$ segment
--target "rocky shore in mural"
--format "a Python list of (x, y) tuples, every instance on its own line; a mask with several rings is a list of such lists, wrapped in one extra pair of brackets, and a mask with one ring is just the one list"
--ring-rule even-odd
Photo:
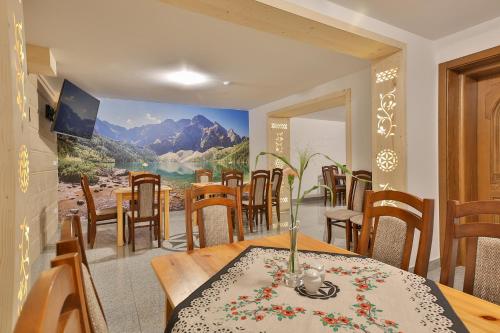
[(219, 179), (221, 171), (225, 168), (238, 168), (248, 174), (249, 141), (247, 137), (238, 135), (235, 130), (225, 128), (220, 124), (201, 115), (196, 115), (191, 119), (165, 120), (160, 123), (144, 125), (139, 127), (126, 128), (98, 119), (92, 140), (86, 140), (62, 136), (58, 137), (59, 173), (59, 214), (61, 218), (69, 213), (71, 209), (77, 208), (82, 216), (87, 214), (86, 204), (80, 185), (80, 175), (85, 174), (89, 177), (92, 192), (97, 209), (116, 205), (114, 189), (128, 186), (128, 172), (143, 170), (162, 175), (162, 184), (172, 187), (170, 202), (170, 210), (184, 210), (184, 189), (194, 181), (194, 171), (199, 168), (209, 168), (215, 171), (215, 179)]

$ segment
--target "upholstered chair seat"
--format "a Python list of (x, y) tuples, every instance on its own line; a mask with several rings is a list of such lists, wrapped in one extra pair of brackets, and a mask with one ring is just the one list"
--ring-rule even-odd
[(350, 218), (350, 222), (358, 226), (361, 226), (362, 224), (363, 219), (363, 215), (361, 214), (354, 216)]
[(337, 209), (327, 208), (325, 212), (325, 216), (330, 219), (340, 221), (348, 220), (356, 216), (362, 216), (362, 212), (359, 212), (347, 209)]

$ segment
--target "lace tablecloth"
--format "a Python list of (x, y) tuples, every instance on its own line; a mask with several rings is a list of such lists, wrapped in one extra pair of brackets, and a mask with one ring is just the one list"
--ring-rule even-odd
[(369, 258), (328, 253), (307, 251), (300, 251), (300, 263), (321, 264), (326, 268), (326, 280), (337, 286), (339, 290), (335, 297), (327, 299), (314, 299), (302, 296), (295, 290), (282, 284), (284, 273), (283, 265), (288, 255), (287, 250), (264, 247), (249, 247), (230, 263), (176, 307), (168, 324), (167, 332), (346, 332), (467, 332), (466, 328), (454, 312), (434, 282)]

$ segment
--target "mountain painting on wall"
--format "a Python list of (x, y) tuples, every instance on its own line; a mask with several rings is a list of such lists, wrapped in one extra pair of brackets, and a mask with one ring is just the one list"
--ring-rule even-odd
[(58, 137), (59, 173), (60, 186), (59, 211), (62, 216), (79, 204), (83, 206), (81, 189), (74, 184), (79, 182), (80, 174), (87, 174), (92, 185), (94, 197), (98, 208), (114, 205), (113, 188), (128, 186), (128, 171), (148, 171), (162, 175), (162, 183), (173, 188), (171, 199), (171, 209), (176, 210), (183, 209), (184, 189), (194, 181), (194, 170), (201, 168), (213, 169), (215, 180), (220, 180), (221, 170), (228, 168), (242, 170), (248, 179), (249, 165), (248, 112), (240, 110), (207, 108), (198, 106), (106, 99), (102, 99), (92, 139), (86, 140), (62, 136)]

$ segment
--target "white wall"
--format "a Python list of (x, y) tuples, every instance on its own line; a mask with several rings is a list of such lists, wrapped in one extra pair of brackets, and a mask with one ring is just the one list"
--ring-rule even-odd
[[(371, 101), (370, 68), (364, 70), (326, 83), (301, 93), (289, 96), (271, 103), (250, 110), (249, 116), (250, 148), (250, 157), (251, 169), (254, 165), (255, 157), (259, 152), (267, 150), (267, 133), (266, 126), (267, 118), (266, 113), (310, 99), (325, 95), (332, 92), (350, 88), (351, 90), (352, 134), (352, 155), (353, 169), (360, 169), (371, 170)], [(263, 159), (260, 165), (262, 166), (266, 165)]]
[[(327, 155), (338, 162), (344, 164), (346, 159), (345, 138), (345, 122), (323, 120), (303, 118), (290, 118), (290, 141), (291, 161), (293, 165), (299, 165), (298, 152), (307, 149), (316, 153), (322, 153)], [(318, 177), (321, 176), (321, 167), (332, 163), (321, 157), (313, 159), (306, 170), (303, 180), (303, 190), (306, 190), (318, 184)], [(310, 194), (309, 197), (322, 195), (323, 191), (320, 189)], [(294, 188), (293, 198), (296, 198), (298, 189)]]
[[(435, 42), (325, 0), (286, 0), (292, 6), (302, 7), (304, 12), (312, 11), (322, 15), (328, 16), (334, 19), (399, 41), (406, 44), (407, 104), (407, 165), (408, 191), (418, 196), (435, 199), (435, 219), (434, 234), (431, 255), (431, 260), (439, 258), (438, 174), (438, 63), (500, 45), (500, 18), (495, 19), (446, 37)], [(253, 109), (258, 112), (250, 116), (250, 126), (255, 128), (264, 124), (266, 112), (271, 110), (267, 107)], [(266, 139), (264, 135), (255, 142), (257, 150), (264, 148)], [(361, 167), (358, 160), (354, 161), (354, 168)], [(370, 128), (366, 133), (367, 138), (371, 133)], [(367, 147), (372, 144), (367, 140)], [(251, 147), (249, 152), (255, 154)], [(356, 149), (360, 148), (357, 142)]]
[(500, 45), (500, 17), (491, 20), (467, 29), (442, 38), (435, 41), (436, 59), (437, 64), (451, 60), (490, 48), (495, 46)]

